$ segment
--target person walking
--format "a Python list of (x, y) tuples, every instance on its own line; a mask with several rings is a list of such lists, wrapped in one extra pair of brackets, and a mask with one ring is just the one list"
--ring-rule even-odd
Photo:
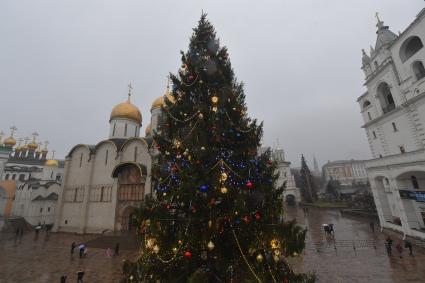
[(392, 254), (392, 245), (393, 241), (389, 236), (386, 238), (385, 245), (388, 256), (391, 256)]
[(70, 254), (71, 252), (71, 256), (72, 258), (76, 247), (76, 243), (74, 241), (71, 245), (71, 249)]
[(66, 275), (62, 275), (60, 278), (60, 283), (66, 283), (67, 276)]
[(114, 252), (114, 256), (118, 256), (119, 254), (119, 250), (120, 244), (118, 243), (117, 242), (115, 248)]
[(83, 257), (84, 251), (84, 246), (80, 245), (79, 248), (79, 258), (81, 259)]
[(409, 249), (409, 255), (412, 256), (413, 256), (413, 248), (412, 243), (408, 240), (407, 239), (403, 242), (405, 243), (405, 247)]
[(83, 278), (85, 273), (83, 268), (80, 268), (77, 272), (77, 283), (83, 283)]

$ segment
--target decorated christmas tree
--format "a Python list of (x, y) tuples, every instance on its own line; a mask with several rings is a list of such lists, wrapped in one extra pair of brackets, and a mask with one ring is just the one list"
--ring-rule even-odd
[(275, 189), (274, 184), (277, 177), (270, 153), (258, 154), (263, 126), (247, 115), (243, 85), (236, 80), (230, 62), (227, 49), (220, 46), (213, 27), (203, 14), (190, 40), (189, 50), (182, 54), (182, 64), (177, 75), (170, 75), (172, 86), (172, 97), (166, 98), (161, 128), (154, 136), (154, 143), (160, 153), (152, 174), (155, 186), (155, 196), (147, 197), (136, 214), (140, 235), (143, 240), (139, 258), (135, 263), (124, 263), (125, 282), (314, 282), (311, 276), (293, 273), (287, 262), (289, 257), (296, 256), (304, 250), (305, 231), (293, 222), (283, 222), (282, 197), (283, 188)]
[(300, 184), (302, 191), (303, 202), (311, 203), (318, 200), (316, 187), (313, 175), (312, 175), (310, 170), (304, 157), (302, 154), (301, 159), (300, 180)]

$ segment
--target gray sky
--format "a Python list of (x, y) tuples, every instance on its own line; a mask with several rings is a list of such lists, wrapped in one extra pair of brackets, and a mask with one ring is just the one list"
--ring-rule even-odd
[(9, 125), (16, 125), (18, 137), (28, 136), (37, 129), (41, 140), (50, 140), (50, 149), (56, 149), (58, 158), (63, 158), (72, 146), (78, 143), (94, 144), (108, 136), (108, 119), (113, 106), (126, 99), (127, 85), (131, 81), (134, 87), (133, 101), (141, 110), (145, 127), (150, 119), (150, 106), (153, 100), (164, 92), (168, 72), (176, 72), (180, 64), (179, 50), (186, 50), (192, 30), (204, 10), (215, 27), (222, 43), (228, 47), (231, 61), (238, 79), (245, 83), (249, 115), (265, 122), (264, 144), (272, 145), (279, 139), (289, 161), (299, 165), (300, 154), (304, 153), (310, 162), (314, 153), (320, 164), (328, 160), (371, 157), (365, 134), (361, 127), (362, 121), (356, 100), (365, 90), (361, 62), (361, 50), (375, 44), (375, 12), (379, 11), (382, 19), (394, 32), (403, 31), (425, 5), (422, 0), (306, 0), (254, 1), (241, 0), (189, 1), (90, 1), (84, 0), (62, 1), (2, 0), (0, 6), (0, 128), (9, 135)]

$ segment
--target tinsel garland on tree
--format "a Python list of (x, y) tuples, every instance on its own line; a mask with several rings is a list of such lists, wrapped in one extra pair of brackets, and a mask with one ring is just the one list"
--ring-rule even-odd
[(138, 261), (132, 263), (126, 262), (124, 268), (125, 282), (314, 282), (314, 276), (294, 273), (286, 260), (303, 252), (306, 232), (293, 221), (285, 223), (282, 219), (283, 188), (274, 188), (277, 177), (275, 173), (276, 166), (269, 151), (258, 156), (263, 125), (248, 117), (242, 83), (238, 83), (233, 72), (226, 48), (220, 46), (213, 27), (203, 14), (190, 40), (189, 50), (182, 54), (182, 65), (177, 75), (170, 75), (172, 86), (172, 99), (165, 98), (162, 126), (154, 135), (155, 148), (160, 152), (157, 164), (153, 167), (152, 177), (156, 192), (154, 197), (148, 196), (135, 214), (140, 236), (143, 242)]

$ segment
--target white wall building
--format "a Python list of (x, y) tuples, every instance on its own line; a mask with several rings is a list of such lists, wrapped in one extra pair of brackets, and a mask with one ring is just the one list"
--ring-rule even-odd
[(328, 161), (322, 168), (323, 176), (326, 182), (330, 181), (331, 179), (339, 182), (343, 186), (368, 185), (368, 177), (365, 166), (365, 160), (346, 160)]
[(364, 84), (367, 88), (367, 92), (360, 96), (357, 101), (360, 105), (361, 111), (364, 121), (364, 127), (368, 139), (373, 159), (366, 162), (367, 169), (381, 224), (383, 227), (395, 229), (408, 235), (425, 239), (425, 227), (424, 223), (425, 215), (425, 89), (425, 50), (424, 46), (425, 38), (425, 8), (417, 16), (411, 24), (399, 35), (394, 34), (378, 17), (376, 45), (368, 55), (363, 50), (362, 67), (366, 77)]
[(301, 196), (300, 189), (296, 187), (295, 183), (295, 179), (291, 171), (290, 165), (291, 163), (285, 160), (284, 152), (283, 149), (272, 149), (272, 155), (273, 159), (277, 164), (277, 170), (279, 174), (279, 177), (276, 183), (276, 187), (284, 186), (285, 188), (283, 196), (285, 200), (288, 204), (295, 204), (301, 202)]

